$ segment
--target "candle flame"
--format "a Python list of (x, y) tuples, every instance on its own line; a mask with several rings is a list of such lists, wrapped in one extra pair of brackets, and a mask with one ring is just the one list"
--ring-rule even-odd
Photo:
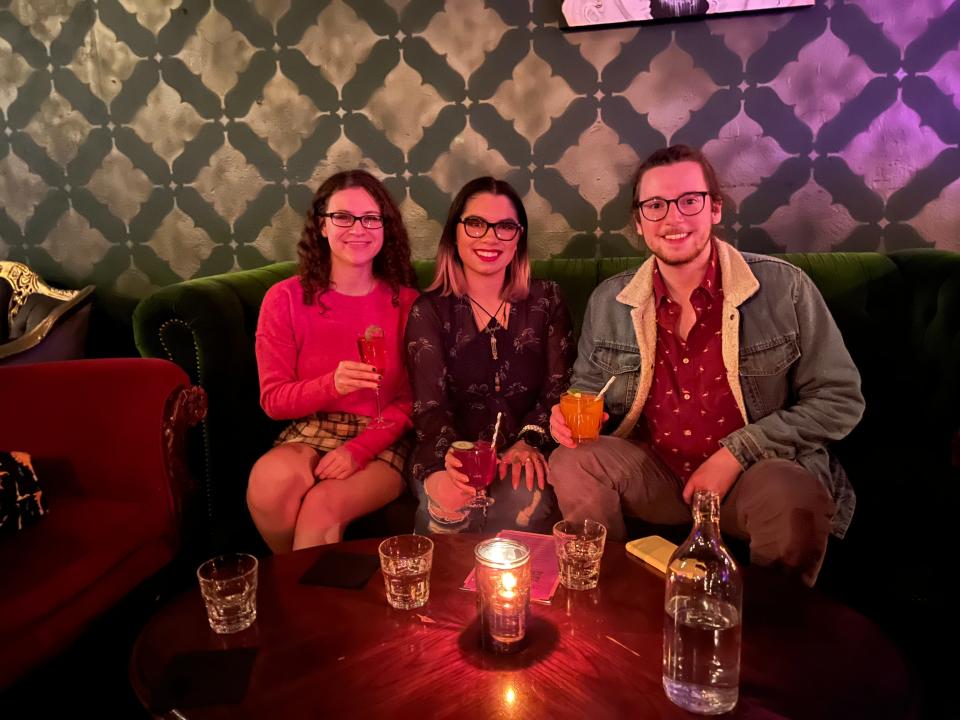
[(505, 590), (510, 591), (514, 590), (517, 585), (517, 579), (513, 574), (509, 572), (505, 572), (502, 577), (501, 581), (503, 586)]

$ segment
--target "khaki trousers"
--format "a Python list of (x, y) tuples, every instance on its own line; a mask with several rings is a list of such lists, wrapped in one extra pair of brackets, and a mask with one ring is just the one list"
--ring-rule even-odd
[[(829, 492), (815, 476), (796, 462), (782, 459), (767, 459), (756, 463), (742, 473), (721, 503), (720, 522), (722, 532), (749, 541), (751, 563), (759, 565), (781, 566), (798, 575), (809, 586), (813, 586), (823, 561), (835, 508)], [(655, 524), (681, 524), (691, 522), (690, 508), (682, 499), (683, 483), (656, 455), (646, 442), (602, 436), (573, 450), (560, 446), (550, 457), (550, 482), (554, 487), (564, 519), (595, 519), (607, 526), (609, 539), (624, 541), (626, 536), (623, 514), (634, 516)]]

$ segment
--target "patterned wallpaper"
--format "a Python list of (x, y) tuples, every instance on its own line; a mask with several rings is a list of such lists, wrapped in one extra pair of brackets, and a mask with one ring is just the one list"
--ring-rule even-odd
[(534, 257), (634, 254), (637, 242), (629, 222), (630, 177), (640, 158), (667, 142), (702, 145), (726, 183), (725, 236), (746, 250), (869, 250), (921, 246), (960, 249), (960, 0), (827, 0), (799, 10), (573, 32), (560, 30), (560, 0), (18, 0), (0, 0), (0, 257), (25, 261), (50, 280), (72, 286), (95, 283), (103, 293), (132, 300), (170, 282), (292, 258), (303, 214), (317, 183), (336, 169), (360, 165), (383, 177), (401, 203), (418, 257), (432, 256), (449, 200), (464, 181), (483, 172), (506, 177), (520, 190), (532, 219)]

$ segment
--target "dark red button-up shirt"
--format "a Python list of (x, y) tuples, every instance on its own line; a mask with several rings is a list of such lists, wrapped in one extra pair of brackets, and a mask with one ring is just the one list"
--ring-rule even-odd
[(745, 424), (728, 383), (722, 356), (721, 334), (723, 293), (715, 243), (704, 276), (689, 298), (697, 316), (685, 342), (675, 332), (681, 313), (681, 305), (670, 297), (658, 266), (654, 265), (653, 284), (657, 323), (656, 359), (651, 390), (643, 411), (653, 448), (684, 483), (704, 460), (720, 447), (719, 440)]

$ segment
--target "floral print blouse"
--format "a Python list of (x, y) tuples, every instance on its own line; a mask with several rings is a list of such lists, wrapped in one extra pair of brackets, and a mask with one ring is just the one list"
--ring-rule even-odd
[(510, 448), (522, 428), (530, 423), (543, 429), (549, 439), (549, 414), (569, 384), (576, 351), (570, 315), (555, 282), (532, 280), (528, 298), (511, 304), (506, 329), (492, 319), (483, 331), (478, 330), (468, 297), (442, 296), (439, 289), (420, 296), (411, 309), (405, 336), (407, 362), (414, 396), (413, 419), (417, 442), (410, 465), (413, 480), (420, 483), (430, 474), (444, 468), (444, 455), (454, 440), (492, 439), (497, 413), (503, 412), (497, 443), (498, 449)]

